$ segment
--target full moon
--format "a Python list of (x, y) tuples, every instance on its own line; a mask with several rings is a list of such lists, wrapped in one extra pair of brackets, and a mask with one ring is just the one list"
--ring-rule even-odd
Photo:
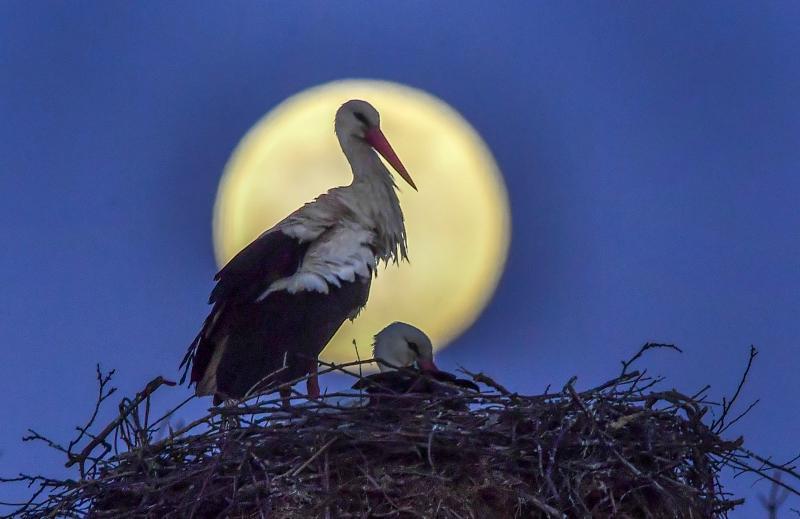
[(446, 103), (422, 91), (400, 84), (370, 80), (343, 80), (311, 88), (287, 99), (258, 121), (241, 140), (227, 164), (219, 186), (214, 210), (213, 233), (216, 259), (220, 267), (264, 231), (301, 206), (332, 187), (351, 183), (351, 171), (333, 132), (333, 119), (338, 106), (353, 97), (370, 102), (380, 112), (382, 130), (420, 189), (417, 193), (398, 178), (399, 196), (406, 223), (410, 262), (379, 267), (366, 307), (353, 322), (347, 320), (320, 356), (331, 363), (371, 358), (372, 337), (390, 322), (405, 321), (426, 331), (437, 349), (444, 347), (474, 322), (493, 294), (504, 267), (510, 236), (510, 215), (508, 199), (502, 177), (488, 147), (468, 122)]

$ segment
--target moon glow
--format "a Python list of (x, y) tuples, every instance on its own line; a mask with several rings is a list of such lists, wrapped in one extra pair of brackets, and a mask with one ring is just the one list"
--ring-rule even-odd
[(325, 361), (344, 362), (356, 359), (354, 340), (361, 358), (371, 358), (372, 337), (391, 321), (405, 321), (426, 331), (438, 350), (463, 332), (477, 317), (493, 293), (505, 264), (510, 234), (510, 214), (506, 189), (491, 153), (476, 131), (453, 108), (425, 92), (395, 83), (369, 80), (344, 80), (315, 87), (288, 98), (258, 121), (239, 143), (225, 167), (216, 198), (213, 226), (214, 249), (218, 264), (222, 266), (251, 241), (305, 203), (334, 186), (350, 184), (352, 175), (333, 132), (334, 113), (343, 102), (356, 97), (372, 103), (381, 115), (381, 128), (420, 190), (415, 192), (397, 177), (400, 201), (406, 222), (410, 263), (380, 265), (365, 310), (352, 322), (347, 320), (320, 356)]

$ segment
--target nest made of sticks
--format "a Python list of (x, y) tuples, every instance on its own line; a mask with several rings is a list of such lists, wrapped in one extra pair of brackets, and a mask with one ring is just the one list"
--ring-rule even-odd
[(110, 375), (98, 373), (100, 392), (94, 416), (66, 449), (33, 432), (29, 439), (41, 440), (66, 453), (80, 477), (63, 481), (28, 475), (10, 479), (38, 486), (34, 497), (11, 515), (18, 517), (406, 517), (654, 517), (721, 517), (743, 501), (724, 492), (719, 478), (722, 468), (756, 472), (790, 489), (766, 471), (775, 468), (797, 481), (798, 475), (790, 465), (776, 465), (743, 448), (741, 439), (725, 440), (721, 435), (734, 420), (730, 412), (736, 398), (722, 402), (718, 419), (707, 419), (711, 407), (704, 390), (691, 395), (657, 389), (660, 380), (629, 369), (630, 363), (655, 345), (647, 345), (630, 361), (624, 363), (621, 375), (591, 390), (577, 391), (572, 379), (560, 391), (531, 396), (513, 393), (483, 374), (466, 373), (482, 390), (449, 390), (438, 395), (406, 394), (372, 403), (358, 392), (330, 395), (318, 401), (295, 400), (289, 410), (268, 395), (229, 407), (220, 407), (159, 439), (159, 432), (174, 410), (157, 420), (150, 420), (150, 397), (165, 381), (158, 377), (133, 399), (122, 400), (119, 416), (99, 432), (90, 433), (98, 408), (114, 390), (109, 388)]

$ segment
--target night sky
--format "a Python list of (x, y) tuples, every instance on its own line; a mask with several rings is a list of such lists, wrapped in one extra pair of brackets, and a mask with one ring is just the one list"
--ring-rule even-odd
[[(63, 473), (63, 459), (47, 449), (19, 442), (28, 426), (66, 442), (93, 406), (95, 362), (116, 370), (120, 394), (133, 394), (155, 375), (177, 377), (177, 365), (204, 317), (214, 268), (210, 234), (211, 209), (222, 168), (238, 140), (261, 115), (293, 93), (330, 80), (355, 77), (392, 80), (425, 90), (453, 105), (483, 135), (503, 171), (512, 203), (513, 234), (508, 266), (494, 299), (475, 325), (440, 356), (440, 365), (484, 370), (515, 390), (534, 393), (578, 375), (580, 388), (614, 377), (621, 361), (649, 340), (677, 343), (686, 353), (656, 352), (641, 364), (687, 393), (711, 383), (714, 398), (733, 393), (752, 343), (761, 350), (742, 402), (762, 402), (728, 434), (743, 434), (751, 448), (783, 460), (800, 452), (800, 412), (797, 407), (800, 324), (800, 3), (794, 2), (287, 2), (35, 2), (6, 0), (0, 3), (0, 219), (2, 290), (0, 301), (0, 394), (4, 395), (0, 445), (0, 469), (5, 476), (21, 471)], [(769, 487), (741, 477), (729, 487), (752, 501), (733, 517), (757, 517), (756, 495)], [(163, 394), (159, 405), (180, 401), (190, 393), (185, 387)], [(197, 416), (208, 402), (187, 407), (183, 416)], [(24, 495), (0, 487), (0, 502)]]

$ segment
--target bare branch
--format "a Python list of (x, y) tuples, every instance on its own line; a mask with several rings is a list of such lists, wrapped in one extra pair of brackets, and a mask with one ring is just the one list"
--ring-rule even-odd
[[(271, 517), (485, 517), (490, 509), (495, 515), (542, 518), (583, 517), (722, 517), (743, 502), (723, 489), (719, 475), (726, 469), (763, 478), (774, 486), (762, 500), (769, 511), (781, 507), (789, 493), (799, 494), (800, 478), (794, 459), (780, 464), (745, 448), (741, 439), (728, 440), (720, 436), (753, 406), (731, 419), (730, 408), (741, 396), (754, 353), (732, 398), (722, 403), (724, 418), (713, 428), (704, 422), (714, 404), (706, 399), (707, 387), (690, 393), (660, 387), (663, 379), (628, 369), (649, 350), (675, 346), (647, 343), (625, 363), (619, 377), (584, 391), (576, 391), (573, 377), (560, 392), (529, 395), (515, 393), (483, 373), (464, 372), (486, 387), (481, 392), (445, 385), (435, 391), (377, 395), (373, 390), (329, 394), (316, 400), (295, 393), (293, 406), (284, 409), (274, 387), (228, 406), (211, 408), (206, 414), (174, 428), (168, 421), (192, 396), (154, 420), (149, 401), (156, 390), (171, 383), (158, 376), (133, 398), (121, 400), (117, 416), (97, 433), (93, 432), (100, 405), (108, 400), (110, 377), (98, 372), (99, 397), (87, 425), (77, 428), (77, 438), (66, 448), (31, 430), (27, 440), (42, 441), (68, 458), (68, 466), (78, 465), (79, 478), (61, 480), (23, 474), (0, 483), (30, 485), (32, 499), (19, 505), (13, 517)], [(343, 364), (321, 363), (321, 373), (340, 372), (361, 381), (360, 368), (371, 360)]]

